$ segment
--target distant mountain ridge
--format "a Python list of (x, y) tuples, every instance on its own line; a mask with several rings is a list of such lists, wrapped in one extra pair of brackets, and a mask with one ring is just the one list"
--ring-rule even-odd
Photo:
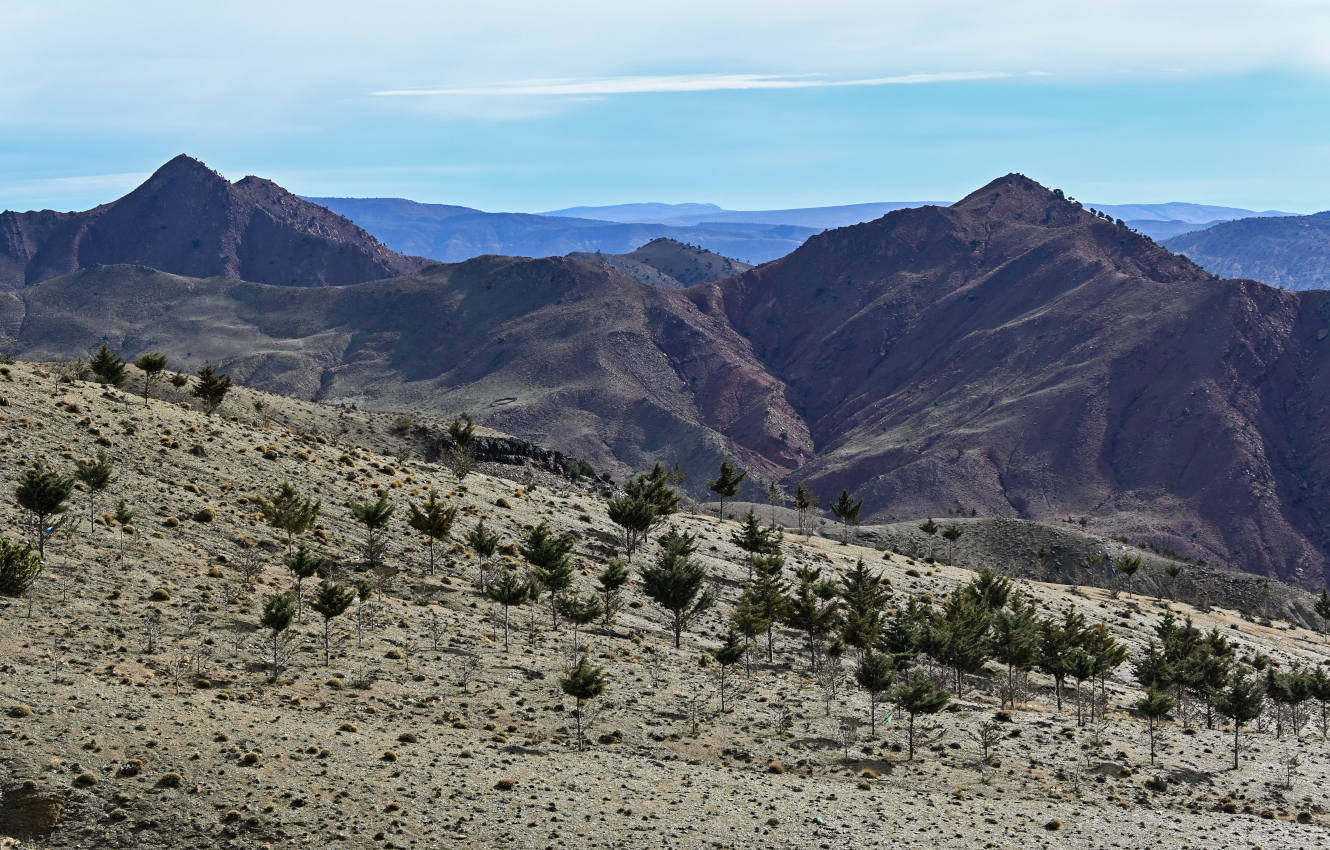
[(251, 176), (233, 184), (195, 159), (181, 154), (161, 167), (140, 186), (122, 198), (87, 211), (67, 213), (49, 211), (0, 213), (0, 288), (18, 288), (99, 264), (135, 263), (190, 276), (222, 275), (281, 285), (342, 285), (415, 272), (429, 261), (395, 253), (347, 219), (292, 195), (271, 181)]
[(685, 244), (662, 236), (631, 252), (619, 255), (600, 253), (571, 253), (570, 258), (606, 265), (648, 285), (672, 289), (684, 289), (694, 285), (717, 281), (746, 271), (753, 266), (695, 246)]
[(1210, 271), (1225, 277), (1245, 277), (1290, 290), (1330, 290), (1330, 211), (1306, 216), (1248, 218), (1222, 223), (1206, 230), (1179, 236), (1164, 243), (1169, 249), (1186, 255)]

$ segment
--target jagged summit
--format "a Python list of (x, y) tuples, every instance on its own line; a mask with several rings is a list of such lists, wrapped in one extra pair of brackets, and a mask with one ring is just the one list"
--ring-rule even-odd
[(349, 220), (291, 194), (272, 181), (250, 176), (234, 184), (196, 158), (181, 153), (161, 166), (142, 184), (118, 200), (80, 213), (4, 213), (0, 218), (0, 289), (16, 289), (93, 265), (138, 264), (192, 277), (226, 276), (282, 285), (341, 285), (404, 274), (421, 269), (427, 261), (394, 253)]

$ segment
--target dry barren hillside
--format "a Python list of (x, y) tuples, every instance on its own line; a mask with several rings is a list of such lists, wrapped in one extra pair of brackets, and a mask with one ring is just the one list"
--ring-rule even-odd
[[(1272, 714), (1244, 729), (1240, 769), (1231, 770), (1232, 732), (1197, 708), (1161, 721), (1157, 764), (1151, 765), (1146, 722), (1131, 709), (1141, 695), (1131, 671), (1146, 638), (1168, 609), (1232, 640), (1239, 659), (1265, 652), (1281, 672), (1322, 661), (1327, 649), (1319, 636), (1278, 621), (1264, 626), (1220, 607), (1205, 612), (1149, 597), (1021, 581), (1043, 616), (1075, 609), (1127, 647), (1129, 660), (1106, 677), (1106, 704), (1097, 719), (1080, 725), (1070, 692), (1058, 711), (1050, 677), (1035, 673), (1011, 709), (999, 710), (999, 665), (963, 677), (963, 696), (917, 722), (918, 751), (908, 760), (907, 719), (889, 697), (869, 732), (869, 698), (853, 683), (854, 653), (821, 657), (815, 674), (800, 631), (778, 625), (770, 663), (764, 638), (750, 661), (728, 668), (725, 712), (720, 710), (717, 650), (748, 571), (731, 519), (678, 514), (671, 524), (698, 537), (697, 560), (712, 577), (719, 602), (686, 629), (676, 650), (662, 609), (648, 597), (635, 571), (656, 556), (656, 543), (639, 555), (614, 623), (552, 629), (548, 595), (513, 611), (512, 644), (505, 649), (499, 609), (475, 588), (481, 558), (460, 540), (482, 520), (501, 537), (495, 565), (524, 568), (516, 543), (538, 522), (575, 536), (573, 590), (586, 596), (617, 545), (603, 499), (543, 472), (485, 467), (463, 480), (405, 450), (395, 419), (236, 390), (214, 417), (186, 407), (171, 388), (147, 405), (133, 393), (62, 377), (62, 368), (16, 363), (0, 368), (0, 475), (7, 483), (0, 511), (11, 539), (25, 526), (8, 492), (34, 457), (64, 471), (101, 449), (116, 463), (116, 478), (98, 505), (77, 491), (30, 598), (0, 602), (0, 834), (36, 847), (715, 847), (1012, 846), (1141, 847), (1161, 842), (1199, 847), (1310, 846), (1324, 842), (1330, 759), (1314, 701), (1300, 704), (1300, 723), (1285, 709), (1276, 738)], [(306, 543), (336, 561), (335, 580), (381, 579), (365, 600), (333, 621), (329, 665), (324, 665), (321, 619), (308, 609), (287, 633), (282, 669), (270, 677), (271, 634), (258, 625), (265, 597), (291, 588), (283, 536), (262, 522), (255, 499), (285, 482), (323, 503)], [(975, 573), (888, 552), (785, 534), (786, 580), (801, 566), (841, 578), (860, 557), (890, 583), (890, 605), (940, 604)], [(387, 531), (386, 571), (359, 570), (364, 531), (346, 506), (380, 493), (398, 505)], [(459, 510), (432, 576), (423, 539), (405, 526), (406, 504), (432, 493)], [(570, 699), (558, 684), (580, 652), (605, 671), (605, 690), (587, 707), (588, 749), (578, 752)], [(911, 681), (953, 683), (950, 671), (921, 658)], [(105, 516), (121, 497), (136, 513), (128, 528)]]

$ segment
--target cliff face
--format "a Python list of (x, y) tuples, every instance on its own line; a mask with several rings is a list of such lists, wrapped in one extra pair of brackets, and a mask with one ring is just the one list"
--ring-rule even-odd
[(109, 264), (140, 264), (178, 274), (200, 277), (226, 276), (282, 285), (343, 285), (419, 271), (427, 261), (395, 254), (348, 220), (290, 194), (272, 182), (250, 176), (233, 184), (198, 161), (182, 155), (164, 165), (139, 187), (121, 199), (84, 212), (62, 213), (48, 211), (0, 214), (0, 287), (15, 289), (91, 266)]

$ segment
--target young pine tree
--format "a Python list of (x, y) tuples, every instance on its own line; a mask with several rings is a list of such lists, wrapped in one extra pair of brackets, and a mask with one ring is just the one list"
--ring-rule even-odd
[(841, 623), (841, 638), (844, 644), (861, 654), (874, 647), (882, 635), (889, 592), (882, 576), (870, 570), (861, 557), (852, 569), (842, 577), (839, 588), (842, 614)]
[(842, 523), (842, 544), (847, 545), (850, 525), (858, 526), (859, 516), (863, 500), (854, 500), (848, 490), (842, 490), (840, 497), (829, 507), (833, 514)]
[(625, 563), (618, 559), (611, 559), (597, 576), (597, 585), (603, 600), (603, 608), (606, 628), (610, 628), (613, 624), (613, 619), (620, 606), (621, 588), (629, 582), (631, 576)]
[(716, 661), (719, 668), (719, 686), (721, 709), (723, 715), (726, 709), (726, 691), (728, 671), (731, 666), (740, 662), (746, 655), (746, 640), (732, 627), (727, 630), (724, 643), (717, 649), (708, 652)]
[(771, 529), (762, 528), (754, 511), (750, 508), (740, 529), (730, 535), (731, 542), (749, 555), (749, 576), (751, 579), (754, 558), (780, 553), (780, 545)]
[(570, 555), (575, 542), (571, 535), (555, 535), (550, 529), (547, 522), (543, 521), (530, 531), (520, 545), (519, 550), (530, 566), (531, 574), (538, 587), (549, 592), (553, 627), (558, 629), (558, 612), (557, 597), (572, 584), (574, 571)]
[(949, 523), (941, 532), (941, 536), (948, 542), (948, 561), (954, 563), (954, 556), (955, 544), (964, 533), (962, 528), (957, 523)]
[(255, 500), (260, 512), (266, 521), (276, 530), (286, 535), (286, 546), (289, 553), (296, 537), (303, 535), (314, 525), (321, 508), (321, 501), (302, 498), (291, 482), (285, 482), (269, 497), (258, 496)]
[(478, 587), (482, 593), (486, 592), (489, 573), (492, 559), (500, 542), (500, 536), (496, 533), (491, 532), (485, 527), (483, 518), (464, 537), (465, 542), (480, 559), (478, 570)]
[(114, 476), (114, 464), (103, 451), (98, 451), (95, 460), (90, 461), (82, 459), (76, 460), (74, 478), (88, 490), (89, 524), (95, 523), (97, 499), (109, 486)]
[(0, 538), (0, 596), (21, 599), (30, 589), (42, 571), (43, 565), (39, 555), (28, 544), (18, 545)]
[(725, 504), (737, 496), (742, 482), (746, 477), (747, 472), (735, 470), (727, 459), (723, 460), (716, 479), (707, 481), (709, 490), (717, 495), (719, 502), (718, 517), (723, 520)]
[(890, 655), (869, 650), (861, 656), (855, 675), (857, 683), (865, 690), (870, 700), (870, 735), (876, 738), (876, 719), (878, 706), (882, 698), (891, 688), (895, 682), (896, 670)]
[(1330, 631), (1330, 592), (1323, 588), (1314, 605), (1315, 613), (1321, 618), (1323, 639)]
[(445, 540), (449, 537), (458, 513), (456, 506), (448, 506), (437, 500), (435, 493), (430, 492), (425, 502), (419, 506), (413, 502), (409, 502), (407, 522), (410, 527), (421, 534), (426, 538), (429, 559), (428, 566), (429, 575), (435, 575), (435, 548), (439, 541)]
[(143, 394), (145, 405), (149, 403), (152, 386), (158, 379), (167, 366), (168, 360), (166, 355), (156, 352), (141, 354), (135, 361), (134, 365), (144, 373), (144, 385)]
[(1022, 594), (1018, 593), (1010, 596), (1005, 607), (996, 612), (992, 626), (992, 645), (996, 660), (1007, 667), (1007, 681), (1002, 693), (1002, 706), (1006, 707), (1009, 701), (1014, 710), (1017, 693), (1016, 674), (1029, 672), (1038, 660), (1040, 635), (1036, 603)]
[(1156, 731), (1159, 721), (1165, 718), (1173, 709), (1175, 705), (1173, 698), (1165, 693), (1151, 689), (1136, 703), (1137, 710), (1147, 718), (1150, 748), (1151, 764), (1155, 764), (1156, 754)]
[(807, 538), (811, 532), (809, 521), (809, 512), (818, 507), (818, 499), (808, 488), (805, 483), (800, 483), (797, 488), (793, 503), (796, 510), (799, 530)]
[(68, 511), (68, 501), (75, 484), (74, 478), (63, 476), (47, 467), (43, 459), (38, 459), (21, 474), (15, 493), (15, 499), (18, 505), (28, 512), (38, 550), (38, 557), (44, 561), (44, 548), (47, 542), (59, 529), (63, 522), (62, 515)]
[(599, 599), (594, 595), (579, 597), (569, 594), (558, 596), (555, 605), (561, 615), (574, 626), (573, 633), (573, 645), (575, 652), (579, 646), (580, 630), (602, 616), (605, 610)]
[(125, 380), (126, 367), (124, 361), (118, 356), (110, 351), (107, 344), (103, 343), (98, 351), (89, 361), (89, 367), (96, 378), (101, 384), (116, 387), (122, 386)]
[(289, 554), (284, 558), (284, 562), (294, 579), (293, 593), (296, 601), (297, 611), (297, 619), (303, 622), (303, 581), (320, 574), (324, 571), (327, 559), (310, 551), (303, 541), (297, 548), (295, 552)]
[(940, 526), (931, 518), (929, 518), (917, 527), (928, 537), (929, 543), (929, 554), (928, 558), (930, 561), (934, 559), (934, 543), (935, 535), (939, 532)]
[(1225, 690), (1220, 693), (1216, 701), (1216, 708), (1220, 714), (1230, 719), (1233, 725), (1233, 769), (1237, 771), (1239, 764), (1240, 736), (1241, 727), (1246, 723), (1259, 717), (1263, 709), (1264, 699), (1262, 685), (1259, 679), (1249, 679), (1235, 669)]
[(621, 496), (610, 499), (607, 503), (608, 518), (620, 529), (620, 536), (628, 561), (631, 562), (637, 550), (646, 538), (657, 519), (655, 507), (645, 494), (628, 492)]
[(474, 426), (470, 416), (464, 413), (449, 424), (447, 430), (451, 444), (444, 456), (444, 462), (461, 483), (475, 467), (475, 447)]
[(275, 681), (279, 674), (280, 654), (280, 637), (291, 625), (296, 613), (293, 595), (287, 591), (267, 596), (264, 601), (261, 622), (262, 627), (270, 631), (272, 635), (272, 660), (269, 680)]
[(561, 690), (576, 701), (575, 715), (578, 746), (579, 752), (584, 748), (583, 717), (585, 704), (603, 693), (606, 683), (603, 670), (590, 664), (586, 656), (582, 655), (579, 659), (578, 664), (567, 673), (559, 682)]
[(211, 415), (219, 408), (232, 386), (232, 380), (229, 375), (218, 372), (215, 366), (210, 363), (205, 363), (196, 374), (196, 383), (191, 391), (192, 395), (200, 400), (204, 407), (205, 413)]
[(503, 575), (488, 584), (484, 592), (488, 598), (500, 605), (502, 610), (505, 647), (505, 652), (509, 651), (510, 646), (509, 611), (511, 607), (523, 605), (535, 595), (530, 582), (519, 576), (515, 570), (506, 570)]
[(914, 676), (905, 684), (897, 688), (894, 694), (894, 700), (901, 709), (907, 713), (908, 759), (912, 761), (915, 749), (915, 736), (916, 718), (921, 715), (930, 715), (941, 711), (949, 701), (949, 694), (926, 676)]
[(366, 563), (372, 568), (377, 567), (381, 564), (384, 551), (384, 533), (388, 523), (395, 510), (395, 505), (388, 499), (386, 494), (381, 493), (375, 502), (351, 502), (349, 506), (353, 517), (366, 528), (366, 539), (364, 553)]
[(355, 589), (327, 580), (322, 580), (311, 604), (311, 609), (323, 618), (323, 641), (325, 653), (325, 667), (330, 664), (330, 636), (332, 620), (342, 615), (350, 607), (356, 596)]
[(711, 607), (716, 598), (708, 585), (708, 578), (705, 568), (691, 557), (696, 550), (696, 537), (671, 528), (660, 540), (661, 547), (654, 562), (640, 570), (645, 593), (671, 615), (675, 648), (681, 647), (681, 635), (695, 617)]
[(804, 632), (811, 665), (816, 671), (819, 661), (819, 645), (822, 637), (835, 631), (839, 624), (839, 601), (836, 597), (836, 586), (832, 581), (822, 579), (820, 568), (802, 566), (795, 569), (796, 585), (789, 599), (785, 613), (787, 624)]

